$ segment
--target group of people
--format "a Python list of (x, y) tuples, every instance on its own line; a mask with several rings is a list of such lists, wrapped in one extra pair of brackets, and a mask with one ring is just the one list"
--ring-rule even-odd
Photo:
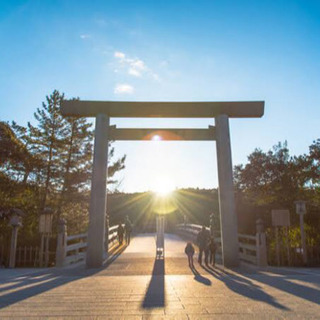
[[(203, 257), (204, 255), (204, 261), (206, 266), (210, 265), (215, 266), (215, 258), (216, 246), (214, 238), (206, 228), (204, 225), (201, 230), (197, 236), (196, 242), (199, 248), (199, 252), (198, 259), (199, 264), (202, 265)], [(125, 237), (126, 246), (130, 244), (132, 228), (132, 224), (127, 215), (124, 222), (124, 227), (121, 222), (118, 226), (117, 233), (118, 237), (119, 245), (123, 245), (124, 235)], [(195, 253), (195, 249), (191, 242), (188, 242), (185, 248), (185, 252), (188, 257), (188, 262), (190, 267), (192, 268), (194, 267), (193, 262), (193, 257)]]
[(124, 236), (125, 236), (125, 241), (128, 246), (130, 243), (132, 228), (132, 226), (131, 221), (130, 221), (128, 216), (126, 216), (124, 224), (124, 228), (122, 223), (120, 223), (117, 230), (118, 240), (120, 245), (122, 245)]
[[(204, 254), (204, 261), (206, 266), (210, 265), (208, 264), (210, 263), (213, 267), (215, 264), (215, 257), (216, 245), (214, 239), (214, 238), (206, 228), (204, 225), (199, 233), (198, 233), (196, 241), (199, 248), (199, 252), (198, 259), (199, 264), (202, 265), (203, 257)], [(188, 242), (185, 248), (185, 253), (187, 254), (188, 258), (189, 266), (193, 268), (193, 258), (195, 251), (195, 250), (191, 242)]]

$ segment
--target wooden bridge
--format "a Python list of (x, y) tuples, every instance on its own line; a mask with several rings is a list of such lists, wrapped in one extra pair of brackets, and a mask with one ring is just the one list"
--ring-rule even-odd
[[(64, 230), (58, 235), (57, 262), (57, 266), (61, 267), (71, 265), (85, 260), (87, 244), (86, 240), (87, 238), (87, 233), (75, 235), (67, 235)], [(238, 234), (239, 244), (239, 257), (242, 262), (259, 266), (267, 266), (267, 261), (266, 240), (265, 233), (261, 232), (253, 235)], [(197, 234), (201, 231), (202, 226), (194, 224), (180, 224), (176, 226), (176, 233), (186, 240), (189, 240), (195, 243)], [(118, 244), (117, 239), (117, 230), (118, 226), (113, 226), (108, 229), (106, 237), (106, 247), (111, 249)], [(215, 238), (215, 242), (217, 246), (216, 258), (222, 265), (221, 242), (221, 238), (217, 235)], [(154, 254), (155, 248), (151, 250), (151, 254)], [(207, 226), (207, 231), (210, 232), (210, 230)], [(107, 252), (104, 258), (107, 259)]]
[[(110, 243), (110, 256), (102, 268), (86, 269), (83, 263), (74, 263), (63, 268), (31, 269), (0, 269), (0, 319), (49, 319), (53, 318), (64, 319), (318, 319), (320, 312), (320, 269), (258, 267), (253, 263), (257, 258), (254, 254), (254, 238), (245, 239), (246, 245), (242, 248), (249, 251), (243, 255), (251, 256), (252, 263), (233, 269), (227, 269), (220, 266), (200, 266), (196, 261), (194, 270), (189, 268), (184, 251), (186, 241), (184, 233), (189, 235), (196, 232), (197, 225), (180, 225), (178, 234), (165, 234), (165, 259), (155, 259), (155, 234), (140, 234), (135, 236), (128, 247)], [(74, 258), (78, 249), (69, 245), (70, 250), (69, 262)], [(81, 244), (78, 254), (83, 250), (85, 241)], [(86, 239), (84, 234), (80, 241)], [(238, 236), (243, 239), (243, 235)]]

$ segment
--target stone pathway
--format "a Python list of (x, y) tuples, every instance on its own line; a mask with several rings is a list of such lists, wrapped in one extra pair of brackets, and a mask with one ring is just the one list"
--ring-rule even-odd
[(320, 269), (269, 268), (262, 271), (251, 269), (223, 270), (219, 268), (204, 268), (195, 263), (196, 270), (192, 272), (187, 265), (186, 258), (183, 253), (185, 242), (176, 236), (166, 235), (166, 260), (155, 260), (155, 244), (153, 235), (141, 235), (133, 239), (130, 246), (107, 267), (87, 271), (83, 266), (72, 269), (0, 269), (0, 319), (155, 319), (320, 319)]

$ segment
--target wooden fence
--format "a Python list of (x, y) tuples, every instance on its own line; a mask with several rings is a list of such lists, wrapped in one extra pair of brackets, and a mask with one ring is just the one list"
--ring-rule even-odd
[[(19, 246), (16, 250), (16, 254), (15, 267), (38, 267), (39, 265), (39, 247), (29, 246)], [(10, 249), (6, 248), (4, 244), (0, 244), (0, 268), (4, 267), (9, 265), (9, 253)]]
[(35, 247), (29, 246), (30, 247), (25, 246), (23, 247), (17, 247), (16, 256), (16, 267), (38, 267), (39, 261), (39, 247)]

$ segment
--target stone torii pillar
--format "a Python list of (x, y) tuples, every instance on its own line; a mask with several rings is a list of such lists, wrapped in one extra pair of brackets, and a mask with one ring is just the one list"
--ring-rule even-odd
[(99, 267), (103, 264), (105, 236), (106, 197), (107, 174), (108, 152), (108, 139), (109, 117), (105, 114), (97, 114), (96, 119), (94, 149), (93, 169), (89, 215), (89, 225), (87, 242), (88, 246), (87, 248), (86, 263), (87, 267), (92, 268)]
[(221, 245), (222, 249), (223, 265), (230, 267), (238, 266), (239, 262), (238, 226), (237, 217), (235, 210), (234, 187), (233, 184), (233, 173), (231, 149), (229, 126), (229, 120), (227, 115), (222, 114), (215, 117), (216, 133), (217, 163), (218, 167), (219, 193), (220, 220), (221, 228)]

